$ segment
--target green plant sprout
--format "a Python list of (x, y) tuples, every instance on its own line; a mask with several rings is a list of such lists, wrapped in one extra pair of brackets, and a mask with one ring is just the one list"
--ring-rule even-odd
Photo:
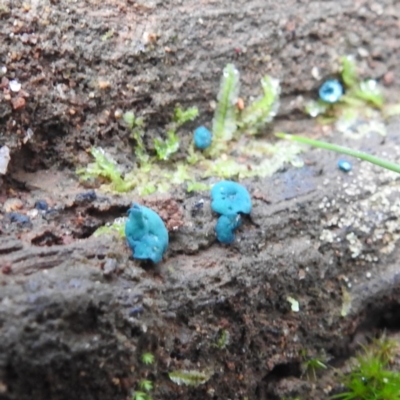
[(138, 160), (141, 165), (145, 165), (149, 160), (149, 155), (147, 154), (143, 139), (145, 133), (143, 128), (144, 126), (144, 119), (140, 117), (137, 119), (132, 111), (129, 111), (123, 114), (123, 119), (127, 125), (130, 130), (131, 128), (131, 137), (136, 141), (135, 154)]
[(153, 388), (153, 382), (149, 380), (144, 379), (139, 382), (139, 387), (143, 390), (147, 392), (151, 391)]
[(224, 329), (223, 329), (218, 332), (218, 336), (215, 344), (213, 345), (216, 347), (220, 349), (224, 349), (229, 343), (230, 339), (230, 335), (228, 331)]
[(388, 340), (385, 336), (374, 341), (370, 347), (363, 347), (363, 352), (356, 357), (356, 364), (350, 373), (341, 376), (341, 381), (345, 390), (341, 393), (333, 396), (332, 399), (351, 400), (400, 400), (400, 372), (392, 370), (390, 366), (395, 355), (399, 354), (398, 342)]
[(179, 148), (179, 138), (174, 130), (168, 130), (166, 140), (157, 139), (159, 138), (154, 139), (154, 144), (157, 155), (159, 159), (164, 161), (168, 160), (171, 156), (177, 152)]
[(319, 370), (324, 370), (328, 368), (325, 362), (326, 356), (322, 355), (318, 357), (309, 357), (306, 351), (302, 349), (301, 353), (301, 357), (303, 361), (301, 365), (302, 372), (302, 376), (308, 377), (307, 379), (316, 381)]
[(210, 148), (206, 153), (209, 157), (214, 158), (227, 149), (227, 143), (239, 138), (242, 133), (245, 133), (253, 135), (259, 133), (264, 126), (273, 119), (278, 109), (279, 104), (280, 86), (278, 80), (265, 75), (261, 80), (261, 84), (263, 91), (263, 95), (254, 101), (241, 111), (238, 110), (237, 103), (239, 97), (240, 83), (240, 74), (234, 65), (229, 64), (224, 68), (213, 121), (213, 142)]
[(154, 389), (153, 388), (153, 382), (149, 380), (144, 379), (139, 382), (139, 386), (141, 390), (142, 391), (135, 391), (134, 396), (131, 398), (134, 400), (152, 400), (151, 394), (147, 393)]
[(146, 352), (141, 355), (141, 360), (143, 364), (148, 365), (152, 365), (154, 363), (155, 359), (154, 355), (153, 354), (149, 352)]
[(212, 130), (214, 137), (214, 142), (224, 141), (225, 142), (232, 140), (237, 127), (236, 118), (237, 109), (236, 104), (239, 95), (240, 83), (240, 76), (239, 72), (233, 64), (227, 64), (223, 71), (220, 89), (217, 98), (217, 106), (214, 115), (212, 126)]
[(211, 177), (243, 179), (249, 177), (271, 175), (288, 162), (297, 167), (303, 165), (298, 156), (303, 147), (295, 143), (289, 146), (280, 142), (273, 144), (261, 138), (254, 139), (251, 135), (259, 132), (275, 116), (279, 102), (279, 81), (266, 76), (261, 79), (263, 94), (242, 110), (238, 110), (237, 103), (239, 92), (239, 72), (232, 64), (228, 64), (224, 70), (218, 97), (218, 102), (213, 120), (214, 138), (213, 144), (204, 152), (198, 152), (192, 144), (188, 149), (186, 159), (176, 161), (171, 157), (179, 150), (179, 139), (176, 132), (184, 124), (195, 119), (199, 113), (197, 107), (183, 108), (179, 106), (175, 107), (173, 118), (167, 127), (167, 137), (163, 140), (158, 138), (154, 139), (156, 156), (151, 156), (146, 150), (143, 138), (145, 134), (145, 122), (131, 111), (124, 113), (123, 119), (132, 133), (132, 138), (136, 141), (135, 151), (137, 166), (122, 177), (115, 162), (100, 148), (93, 148), (91, 151), (96, 161), (78, 172), (85, 177), (96, 178), (100, 176), (107, 184), (102, 188), (119, 192), (133, 190), (142, 196), (156, 192), (167, 192), (174, 186), (185, 184), (188, 191), (205, 190), (210, 186), (205, 179)]
[(125, 228), (126, 218), (116, 218), (112, 224), (102, 226), (97, 229), (93, 234), (93, 236), (97, 237), (101, 235), (107, 234), (111, 234), (116, 233), (119, 237), (124, 238), (125, 236)]
[(179, 138), (176, 133), (177, 129), (187, 122), (192, 121), (198, 116), (198, 111), (197, 107), (192, 107), (185, 110), (178, 106), (176, 106), (174, 113), (173, 122), (171, 123), (169, 128), (167, 132), (167, 137), (165, 140), (157, 139), (159, 138), (154, 139), (154, 144), (158, 159), (164, 161), (169, 160), (171, 156), (177, 152), (179, 148)]
[(117, 164), (105, 153), (103, 149), (92, 147), (90, 152), (94, 158), (94, 162), (89, 164), (86, 168), (79, 169), (76, 171), (78, 175), (81, 175), (81, 178), (85, 180), (87, 179), (96, 178), (100, 177), (107, 181), (111, 182), (111, 187), (114, 191), (119, 192), (124, 192), (129, 190), (134, 186), (131, 185), (122, 178), (120, 172), (118, 171)]
[(263, 96), (256, 100), (243, 110), (240, 116), (239, 125), (242, 130), (246, 131), (246, 133), (255, 134), (267, 123), (271, 121), (276, 114), (279, 104), (280, 86), (278, 80), (265, 75), (261, 80), (261, 84), (263, 91)]
[(330, 150), (335, 152), (352, 156), (371, 163), (377, 165), (381, 167), (395, 172), (400, 173), (400, 165), (372, 155), (345, 147), (317, 140), (306, 138), (301, 136), (285, 134), (286, 133), (274, 133), (279, 138), (285, 139), (313, 146), (314, 147)]
[(132, 395), (132, 400), (153, 400), (153, 399), (148, 393), (141, 391), (135, 391), (133, 397)]

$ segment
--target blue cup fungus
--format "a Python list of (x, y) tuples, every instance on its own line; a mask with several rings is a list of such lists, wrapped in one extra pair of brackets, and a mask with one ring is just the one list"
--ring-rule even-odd
[(211, 145), (212, 139), (212, 135), (210, 131), (205, 127), (203, 126), (199, 126), (201, 127), (196, 128), (194, 132), (194, 141), (195, 145), (198, 149), (203, 150), (207, 148)]
[(213, 211), (223, 215), (227, 215), (240, 213), (247, 214), (251, 212), (252, 205), (250, 196), (246, 188), (236, 182), (223, 180), (213, 186), (211, 193), (212, 201), (211, 206)]
[(324, 101), (331, 104), (335, 103), (342, 97), (343, 93), (343, 87), (341, 83), (337, 80), (335, 79), (332, 79), (325, 81), (322, 85), (319, 90), (319, 97)]
[(217, 238), (222, 243), (229, 244), (233, 242), (235, 237), (234, 232), (241, 224), (241, 214), (250, 214), (252, 207), (251, 199), (247, 190), (241, 185), (232, 181), (222, 181), (213, 186), (211, 193), (212, 200), (211, 207), (213, 211), (221, 215), (219, 218), (215, 229)]
[(167, 249), (169, 241), (168, 232), (163, 221), (157, 213), (146, 207), (134, 203), (128, 211), (128, 219), (125, 226), (125, 233), (127, 241), (133, 253), (133, 258), (140, 260), (150, 260), (154, 263), (159, 263), (162, 259), (163, 255)]

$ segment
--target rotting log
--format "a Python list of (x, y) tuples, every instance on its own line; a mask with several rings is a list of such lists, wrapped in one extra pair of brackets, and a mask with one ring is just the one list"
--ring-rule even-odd
[[(279, 399), (283, 385), (286, 389), (285, 395), (300, 393), (311, 399), (325, 398), (323, 380), (313, 389), (314, 383), (301, 380), (301, 354), (327, 354), (334, 364), (354, 353), (355, 342), (382, 329), (399, 329), (399, 252), (397, 248), (400, 186), (396, 175), (363, 162), (354, 162), (354, 174), (345, 174), (336, 168), (337, 155), (316, 150), (307, 154), (307, 167), (283, 171), (270, 178), (245, 183), (252, 195), (254, 206), (250, 219), (246, 220), (232, 246), (222, 246), (216, 243), (213, 231), (217, 217), (211, 213), (209, 196), (204, 196), (204, 207), (199, 210), (193, 206), (200, 200), (200, 194), (180, 200), (183, 225), (171, 235), (171, 246), (164, 261), (156, 267), (144, 268), (130, 259), (130, 252), (122, 239), (111, 236), (83, 239), (65, 245), (35, 246), (11, 236), (1, 244), (2, 273), (0, 277), (0, 363), (1, 399), (124, 399), (137, 387), (140, 379), (147, 378), (155, 383), (154, 398), (183, 399), (201, 399), (211, 393), (217, 398)], [(211, 375), (209, 381), (196, 388), (175, 385), (168, 378), (169, 371), (181, 370), (208, 371)], [(369, 140), (367, 146), (373, 146), (391, 157), (399, 153), (397, 127), (394, 123), (385, 144)], [(111, 208), (104, 207), (104, 198), (87, 205), (98, 219), (105, 218)], [(155, 357), (154, 364), (146, 367), (140, 360), (143, 352), (151, 352)], [(116, 207), (124, 207), (126, 199), (110, 197), (108, 201)], [(292, 311), (289, 297), (299, 302), (299, 312)], [(290, 389), (281, 383), (291, 382)]]
[[(203, 123), (211, 120), (210, 102), (216, 99), (222, 68), (229, 62), (234, 63), (242, 73), (242, 96), (258, 95), (260, 77), (268, 73), (282, 81), (284, 99), (280, 116), (285, 119), (299, 117), (298, 102), (293, 100), (299, 95), (309, 96), (320, 84), (320, 80), (337, 71), (339, 56), (355, 54), (360, 72), (366, 76), (383, 80), (390, 85), (400, 68), (398, 56), (400, 39), (398, 26), (399, 4), (393, 0), (375, 2), (361, 0), (264, 2), (260, 0), (210, 3), (195, 1), (82, 1), (77, 4), (66, 1), (39, 1), (5, 0), (0, 10), (0, 59), (2, 79), (0, 95), (0, 145), (8, 144), (13, 154), (22, 147), (31, 161), (24, 167), (32, 170), (57, 165), (74, 167), (88, 162), (86, 151), (93, 145), (99, 145), (110, 150), (122, 163), (130, 166), (129, 133), (115, 116), (115, 110), (132, 110), (146, 117), (149, 135), (161, 134), (160, 128), (170, 120), (173, 107), (178, 103), (199, 106)], [(22, 84), (19, 93), (9, 92), (9, 82), (15, 78)], [(20, 157), (14, 157), (13, 163), (19, 164)], [(27, 136), (28, 127), (34, 135)]]
[[(324, 384), (334, 386), (330, 380), (315, 384), (301, 380), (301, 351), (315, 356), (324, 350), (334, 364), (354, 353), (355, 340), (381, 329), (399, 329), (399, 252), (397, 248), (400, 186), (396, 176), (364, 163), (354, 162), (354, 174), (346, 175), (336, 171), (337, 156), (317, 150), (308, 154), (307, 166), (299, 170), (289, 169), (269, 178), (245, 182), (254, 198), (254, 210), (230, 248), (216, 244), (213, 231), (216, 220), (205, 195), (203, 210), (192, 211), (200, 195), (179, 198), (184, 225), (171, 234), (171, 247), (163, 264), (146, 270), (131, 260), (125, 242), (115, 237), (85, 238), (92, 227), (123, 214), (132, 199), (106, 196), (90, 205), (64, 204), (47, 223), (52, 236), (44, 231), (31, 237), (29, 231), (11, 232), (2, 218), (0, 252), (0, 400), (71, 399), (126, 399), (143, 377), (155, 382), (154, 398), (177, 399), (270, 399), (293, 396), (319, 400), (326, 396)], [(390, 82), (390, 74), (399, 72), (399, 3), (394, 1), (283, 2), (267, 3), (258, 1), (222, 2), (106, 2), (82, 1), (78, 4), (62, 0), (57, 2), (11, 2), (0, 9), (0, 64), (8, 69), (3, 75), (2, 89), (7, 89), (9, 79), (18, 79), (23, 88), (8, 101), (7, 90), (0, 92), (0, 143), (12, 149), (11, 178), (23, 169), (36, 171), (43, 167), (70, 166), (88, 162), (86, 150), (94, 144), (103, 146), (129, 167), (129, 134), (114, 117), (114, 111), (132, 109), (146, 116), (151, 134), (167, 122), (172, 109), (177, 102), (199, 106), (203, 121), (211, 119), (210, 101), (215, 99), (222, 68), (228, 62), (234, 62), (242, 72), (244, 97), (255, 93), (260, 77), (267, 73), (282, 80), (284, 98), (279, 119), (299, 118), (293, 96), (308, 95), (320, 84), (311, 73), (314, 66), (321, 77), (331, 74), (338, 56), (349, 53), (361, 55), (358, 64), (363, 74)], [(195, 389), (173, 384), (167, 374), (179, 369), (211, 372), (209, 381)], [(361, 147), (398, 157), (398, 125), (392, 123), (386, 143), (363, 141)], [(76, 209), (93, 217), (90, 226), (78, 226)], [(62, 245), (64, 227), (76, 229), (76, 240)], [(143, 366), (140, 355), (149, 351), (156, 357), (153, 366)], [(289, 297), (299, 302), (300, 312), (292, 312)], [(24, 144), (24, 132), (30, 127), (35, 135)]]

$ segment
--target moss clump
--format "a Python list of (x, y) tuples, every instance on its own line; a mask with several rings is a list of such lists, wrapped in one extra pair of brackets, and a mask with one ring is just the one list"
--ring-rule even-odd
[(96, 178), (100, 176), (107, 183), (104, 188), (119, 192), (134, 190), (141, 195), (147, 195), (156, 191), (163, 192), (171, 190), (172, 186), (187, 184), (187, 191), (204, 190), (210, 186), (203, 180), (211, 177), (243, 179), (247, 177), (271, 175), (288, 162), (295, 166), (303, 166), (297, 155), (302, 150), (298, 144), (284, 145), (280, 142), (274, 144), (264, 139), (252, 137), (256, 133), (260, 133), (267, 123), (271, 121), (276, 114), (279, 102), (279, 81), (267, 76), (261, 79), (263, 94), (246, 107), (237, 105), (239, 92), (240, 78), (239, 72), (232, 64), (228, 64), (224, 69), (213, 122), (213, 143), (203, 152), (196, 151), (193, 144), (189, 147), (185, 161), (176, 161), (172, 156), (179, 150), (179, 138), (176, 131), (186, 122), (195, 120), (199, 111), (195, 106), (187, 109), (176, 106), (171, 123), (167, 127), (166, 139), (154, 138), (155, 155), (151, 156), (146, 150), (144, 142), (145, 130), (145, 123), (143, 119), (135, 116), (134, 112), (125, 112), (123, 118), (136, 143), (135, 152), (137, 167), (123, 176), (118, 170), (116, 163), (100, 148), (94, 148), (90, 151), (96, 160), (86, 168), (77, 172), (85, 178)]
[(342, 384), (345, 388), (343, 392), (332, 397), (332, 399), (351, 400), (400, 400), (400, 373), (391, 368), (394, 356), (399, 354), (398, 343), (389, 340), (385, 337), (375, 341), (370, 347), (365, 347), (363, 351), (356, 359), (356, 364), (351, 372), (341, 377)]

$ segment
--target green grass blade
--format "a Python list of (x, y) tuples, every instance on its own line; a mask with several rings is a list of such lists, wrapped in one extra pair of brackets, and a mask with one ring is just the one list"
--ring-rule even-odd
[(395, 172), (400, 173), (400, 165), (369, 154), (342, 146), (337, 145), (321, 141), (306, 138), (301, 136), (293, 135), (282, 133), (274, 133), (278, 138), (290, 140), (298, 142), (309, 145), (315, 147), (329, 150), (334, 151), (338, 153), (349, 155), (374, 164), (384, 168)]

